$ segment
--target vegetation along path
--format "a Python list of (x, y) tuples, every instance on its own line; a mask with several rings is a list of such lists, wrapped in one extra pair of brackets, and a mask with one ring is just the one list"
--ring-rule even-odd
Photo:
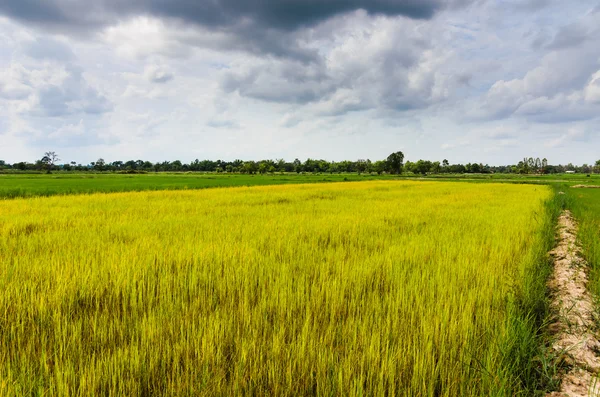
[(547, 396), (600, 396), (600, 388), (597, 384), (596, 377), (600, 369), (600, 358), (598, 354), (600, 350), (600, 344), (594, 332), (594, 308), (592, 296), (587, 289), (588, 278), (586, 273), (587, 263), (581, 258), (581, 250), (576, 242), (577, 230), (576, 222), (569, 211), (564, 211), (559, 218), (559, 243), (551, 253), (554, 258), (554, 272), (549, 282), (549, 286), (552, 293), (552, 300), (551, 305), (557, 316), (550, 329), (555, 336), (553, 347), (556, 352), (564, 357), (568, 369), (563, 375), (560, 391), (551, 393)]

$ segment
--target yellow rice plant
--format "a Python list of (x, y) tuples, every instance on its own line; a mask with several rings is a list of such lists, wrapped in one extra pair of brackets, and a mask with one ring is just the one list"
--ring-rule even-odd
[(0, 393), (4, 395), (76, 395), (137, 396), (160, 395), (380, 395), (439, 396), (508, 394), (517, 387), (507, 370), (502, 346), (508, 337), (511, 293), (521, 285), (541, 221), (544, 203), (552, 192), (544, 186), (411, 182), (366, 182), (317, 185), (296, 185), (185, 191), (101, 194), (0, 201)]

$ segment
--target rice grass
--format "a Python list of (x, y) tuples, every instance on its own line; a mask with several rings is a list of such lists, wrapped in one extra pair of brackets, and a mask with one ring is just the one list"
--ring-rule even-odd
[(139, 395), (392, 395), (407, 396), (512, 395), (533, 393), (540, 370), (531, 363), (537, 352), (536, 328), (544, 314), (544, 280), (549, 268), (543, 259), (553, 218), (546, 206), (553, 194), (548, 186), (378, 181), (373, 182), (228, 188), (196, 191), (170, 191), (0, 200), (0, 393), (7, 395)]
[(590, 189), (572, 188), (568, 190), (570, 202), (574, 214), (579, 222), (578, 241), (582, 246), (583, 252), (590, 267), (590, 284), (588, 287), (598, 301), (600, 294), (600, 189)]

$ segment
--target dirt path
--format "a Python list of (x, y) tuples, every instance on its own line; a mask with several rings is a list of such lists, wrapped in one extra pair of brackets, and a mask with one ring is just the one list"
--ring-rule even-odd
[(587, 265), (581, 256), (581, 250), (576, 243), (577, 225), (570, 212), (565, 210), (559, 219), (559, 225), (560, 233), (558, 245), (550, 253), (554, 258), (554, 272), (548, 284), (552, 294), (551, 306), (557, 315), (556, 321), (549, 328), (555, 339), (553, 346), (556, 352), (564, 357), (569, 369), (563, 374), (560, 391), (547, 394), (552, 397), (565, 396), (600, 396), (600, 383), (596, 377), (600, 370), (600, 345), (595, 332), (594, 309), (592, 297), (586, 287), (588, 280), (586, 269)]

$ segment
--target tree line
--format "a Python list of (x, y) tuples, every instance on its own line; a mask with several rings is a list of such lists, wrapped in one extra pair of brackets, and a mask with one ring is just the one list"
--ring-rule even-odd
[(414, 162), (408, 161), (404, 162), (404, 154), (400, 151), (392, 153), (384, 160), (371, 161), (370, 159), (349, 160), (339, 162), (308, 158), (304, 161), (297, 159), (291, 162), (282, 159), (272, 160), (246, 161), (238, 159), (233, 161), (196, 159), (186, 164), (180, 160), (156, 162), (137, 160), (107, 162), (101, 158), (86, 165), (73, 162), (60, 163), (60, 158), (56, 152), (50, 151), (34, 163), (20, 162), (9, 164), (0, 159), (0, 170), (33, 171), (121, 172), (126, 173), (161, 172), (217, 172), (252, 174), (283, 173), (359, 173), (394, 174), (409, 173), (425, 175), (430, 174), (499, 173), (534, 174), (550, 174), (571, 171), (579, 173), (600, 173), (600, 159), (593, 165), (576, 166), (570, 163), (566, 165), (550, 165), (547, 159), (525, 158), (514, 165), (496, 166), (480, 163), (452, 164), (446, 159), (439, 161), (419, 160)]

